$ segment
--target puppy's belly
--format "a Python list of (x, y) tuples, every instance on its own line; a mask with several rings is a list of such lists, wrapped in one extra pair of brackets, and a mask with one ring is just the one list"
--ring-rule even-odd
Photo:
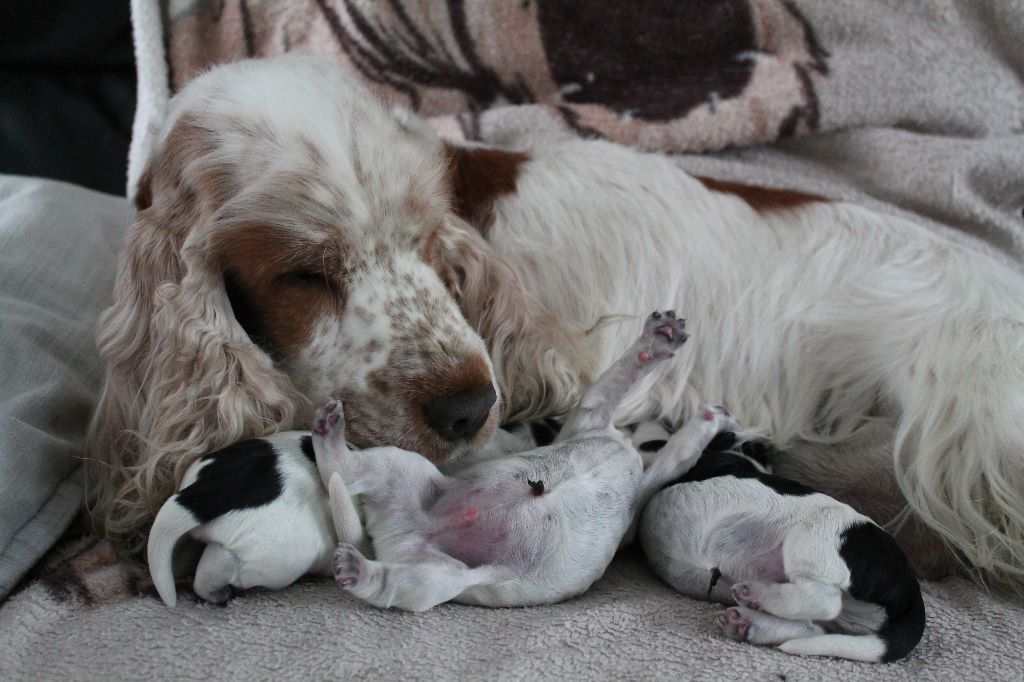
[[(512, 458), (498, 466), (482, 466), (453, 480), (427, 512), (429, 529), (425, 533), (430, 542), (440, 550), (472, 567), (488, 564), (508, 566), (520, 574), (546, 570), (550, 560), (570, 550), (575, 559), (603, 571), (628, 524), (641, 468), (639, 457), (616, 443), (590, 440), (581, 448), (571, 443), (544, 449), (543, 453)], [(586, 538), (586, 548), (576, 547), (581, 536)]]

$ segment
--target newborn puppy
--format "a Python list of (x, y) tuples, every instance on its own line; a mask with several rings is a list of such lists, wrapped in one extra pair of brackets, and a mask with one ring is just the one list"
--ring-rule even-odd
[(718, 629), (735, 640), (777, 646), (788, 653), (839, 657), (863, 661), (890, 662), (906, 656), (921, 639), (926, 619), (920, 587), (906, 559), (890, 535), (852, 508), (802, 485), (770, 474), (766, 462), (739, 452), (708, 449), (693, 468), (676, 483), (652, 496), (639, 525), (640, 542), (655, 572), (676, 589), (689, 596), (739, 604), (717, 615)]
[(186, 535), (205, 544), (195, 573), (194, 590), (203, 600), (223, 604), (231, 596), (231, 587), (243, 588), (258, 587), (283, 588), (307, 573), (331, 575), (331, 557), (338, 540), (328, 512), (327, 496), (320, 483), (309, 432), (289, 432), (238, 443), (199, 459), (188, 468), (178, 493), (169, 498), (157, 514), (148, 539), (148, 563), (154, 584), (163, 601), (172, 608), (176, 603), (175, 580), (172, 562), (175, 547)]
[[(343, 489), (360, 500), (367, 533), (372, 540), (373, 560), (351, 544), (340, 545), (334, 557), (335, 581), (357, 597), (376, 606), (421, 611), (450, 600), (489, 606), (522, 606), (555, 602), (583, 592), (602, 575), (624, 538), (628, 537), (641, 504), (654, 492), (690, 468), (711, 439), (722, 430), (735, 428), (731, 417), (721, 408), (708, 408), (671, 437), (646, 472), (632, 444), (612, 426), (612, 417), (621, 399), (638, 380), (685, 341), (684, 324), (672, 311), (654, 314), (646, 321), (639, 341), (588, 389), (553, 444), (526, 452), (473, 463), (448, 478), (423, 457), (391, 446), (351, 452), (345, 445), (341, 404), (334, 402), (320, 409), (314, 425), (313, 442), (322, 479), (330, 484), (332, 504), (348, 498)], [(341, 508), (338, 518), (350, 513)]]

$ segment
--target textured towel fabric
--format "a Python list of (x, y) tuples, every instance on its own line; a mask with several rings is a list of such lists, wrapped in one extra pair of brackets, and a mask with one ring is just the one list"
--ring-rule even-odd
[(887, 665), (793, 657), (777, 651), (733, 642), (720, 637), (711, 625), (719, 606), (691, 600), (674, 592), (651, 573), (641, 558), (629, 550), (615, 561), (604, 577), (583, 597), (556, 605), (517, 609), (491, 609), (447, 604), (423, 614), (383, 611), (358, 603), (329, 581), (305, 582), (277, 592), (253, 592), (223, 608), (196, 603), (184, 589), (176, 610), (167, 609), (138, 576), (113, 563), (108, 547), (83, 540), (54, 555), (34, 585), (12, 598), (0, 612), (0, 676), (11, 681), (131, 679), (304, 680), (316, 679), (531, 680), (661, 679), (688, 680), (1001, 680), (1024, 679), (1018, 632), (1024, 609), (983, 594), (960, 579), (924, 585), (929, 624), (920, 646), (904, 661)]

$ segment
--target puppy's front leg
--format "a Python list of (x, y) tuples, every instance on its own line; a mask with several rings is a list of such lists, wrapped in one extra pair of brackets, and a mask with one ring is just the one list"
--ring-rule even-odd
[(450, 557), (435, 552), (432, 557), (413, 563), (384, 562), (369, 560), (357, 549), (350, 545), (340, 545), (334, 554), (334, 574), (336, 582), (357, 597), (379, 608), (397, 608), (410, 611), (424, 611), (455, 598), (470, 587), (498, 582), (507, 578), (499, 568), (486, 565), (472, 569)]
[(328, 486), (329, 500), (332, 518), (338, 542), (351, 544), (364, 550), (368, 549), (369, 543), (353, 499), (340, 474), (332, 473)]
[(724, 431), (735, 431), (739, 429), (738, 421), (723, 407), (703, 405), (696, 416), (686, 422), (682, 428), (670, 437), (644, 473), (637, 499), (637, 509), (642, 510), (652, 495), (670, 483), (686, 474), (696, 463), (707, 446), (716, 435)]

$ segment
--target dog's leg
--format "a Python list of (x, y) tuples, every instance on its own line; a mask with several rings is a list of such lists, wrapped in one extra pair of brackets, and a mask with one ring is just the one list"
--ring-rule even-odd
[(794, 620), (814, 620), (831, 621), (838, 617), (842, 609), (842, 592), (837, 586), (814, 580), (800, 579), (793, 582), (782, 583), (741, 582), (733, 585), (732, 592), (737, 604), (784, 618)]
[(196, 594), (206, 601), (216, 604), (225, 604), (231, 596), (231, 583), (236, 579), (239, 563), (236, 555), (220, 544), (210, 542), (204, 550), (197, 567), (193, 587)]
[(578, 406), (569, 416), (555, 441), (561, 442), (589, 432), (600, 431), (611, 428), (613, 416), (621, 401), (638, 380), (649, 372), (658, 362), (673, 356), (673, 351), (682, 345), (688, 337), (684, 330), (685, 320), (676, 318), (675, 311), (654, 312), (645, 323), (640, 337), (623, 356), (599, 377), (584, 393)]
[(379, 608), (396, 608), (412, 611), (424, 611), (455, 598), (469, 588), (509, 578), (499, 568), (491, 566), (472, 568), (447, 556), (432, 551), (429, 557), (415, 563), (380, 562), (367, 559), (359, 550), (350, 545), (340, 545), (334, 554), (334, 574), (336, 582), (357, 597)]
[(824, 632), (823, 628), (807, 620), (793, 620), (782, 618), (745, 607), (733, 607), (717, 614), (716, 625), (721, 632), (732, 639), (759, 645), (777, 645), (787, 641), (819, 635)]
[[(443, 474), (425, 458), (411, 452), (392, 447), (373, 448), (365, 451), (349, 449), (344, 437), (345, 427), (342, 405), (336, 400), (318, 409), (312, 429), (315, 456), (322, 483), (330, 492), (332, 476), (338, 475), (351, 496), (357, 496), (369, 490), (379, 491), (384, 489), (399, 490), (409, 493), (418, 488), (426, 481), (443, 479)], [(340, 501), (332, 504), (336, 520), (348, 518), (355, 509), (339, 508)]]
[(724, 431), (735, 431), (739, 429), (738, 423), (725, 408), (704, 405), (699, 414), (686, 422), (682, 428), (671, 436), (644, 473), (637, 499), (637, 508), (642, 510), (651, 496), (666, 485), (684, 475), (699, 459), (704, 450), (715, 436)]
[(329, 501), (332, 518), (338, 542), (351, 544), (362, 549), (368, 546), (368, 541), (352, 497), (344, 482), (339, 474), (333, 473), (328, 484)]

